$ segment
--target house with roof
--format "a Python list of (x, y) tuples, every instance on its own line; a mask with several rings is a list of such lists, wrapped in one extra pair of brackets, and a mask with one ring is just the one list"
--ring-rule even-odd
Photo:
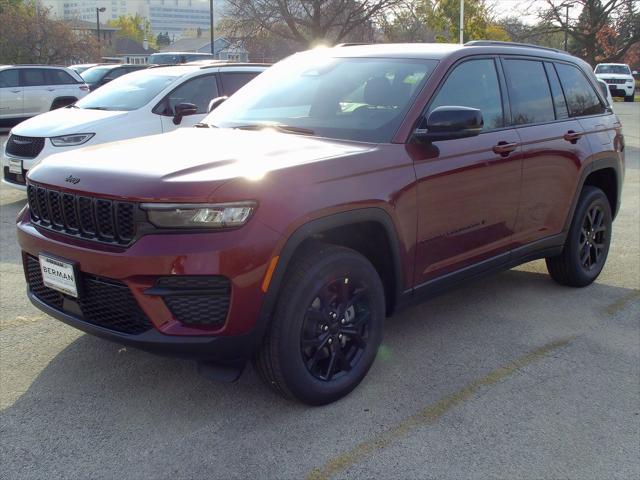
[[(80, 20), (69, 20), (65, 22), (74, 33), (79, 36), (89, 35), (96, 36), (98, 33), (96, 22), (92, 22)], [(120, 29), (117, 27), (112, 27), (101, 23), (99, 27), (100, 29), (100, 43), (107, 48), (114, 45), (115, 40), (115, 33)]]
[(150, 55), (157, 52), (157, 50), (150, 48), (147, 41), (141, 43), (128, 37), (115, 37), (110, 55), (101, 57), (104, 61), (117, 63), (140, 64), (147, 64)]
[[(237, 39), (228, 39), (223, 37), (219, 37), (214, 40), (214, 55), (216, 59), (238, 62), (249, 62), (249, 53), (244, 46), (243, 42)], [(188, 52), (211, 53), (211, 43), (204, 31), (198, 31), (200, 35), (194, 38), (182, 38), (161, 49), (161, 52)]]

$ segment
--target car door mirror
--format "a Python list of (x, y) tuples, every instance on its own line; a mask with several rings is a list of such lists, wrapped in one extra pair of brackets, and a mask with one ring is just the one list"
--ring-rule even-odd
[(208, 112), (212, 111), (229, 98), (227, 97), (229, 96), (222, 96), (212, 99), (209, 103), (208, 108)]
[(483, 119), (481, 111), (477, 109), (459, 106), (440, 106), (431, 111), (427, 118), (422, 120), (420, 127), (415, 130), (413, 134), (415, 138), (429, 142), (435, 141), (455, 139), (476, 136), (482, 131), (483, 125)]
[(193, 115), (197, 113), (198, 108), (195, 104), (189, 103), (180, 103), (175, 106), (174, 111), (173, 123), (178, 126), (181, 122), (183, 117), (186, 116)]

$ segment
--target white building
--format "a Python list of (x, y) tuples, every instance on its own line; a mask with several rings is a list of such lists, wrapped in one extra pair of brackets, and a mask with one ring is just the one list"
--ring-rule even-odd
[[(122, 15), (133, 15), (137, 14), (150, 21), (152, 32), (156, 35), (160, 33), (168, 33), (171, 38), (180, 38), (185, 30), (208, 29), (210, 21), (209, 14), (209, 0), (39, 0), (42, 5), (50, 9), (53, 16), (60, 19), (73, 20), (96, 21), (96, 8), (105, 8), (105, 11), (100, 13), (100, 21), (105, 23)], [(218, 23), (224, 11), (224, 0), (214, 0), (214, 24)]]

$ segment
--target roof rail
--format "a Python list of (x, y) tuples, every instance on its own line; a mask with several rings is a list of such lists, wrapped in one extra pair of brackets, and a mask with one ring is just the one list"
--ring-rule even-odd
[(522, 47), (538, 49), (556, 52), (557, 53), (566, 53), (568, 52), (558, 49), (531, 44), (526, 43), (508, 42), (504, 41), (484, 40), (473, 40), (465, 43), (464, 46), (495, 46), (518, 47)]

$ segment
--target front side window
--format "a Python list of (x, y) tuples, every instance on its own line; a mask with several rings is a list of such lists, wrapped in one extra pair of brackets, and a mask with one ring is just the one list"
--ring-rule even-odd
[(175, 112), (175, 106), (181, 103), (190, 103), (194, 104), (198, 107), (197, 114), (207, 113), (209, 103), (212, 99), (218, 97), (218, 93), (215, 75), (206, 75), (188, 81), (171, 92), (165, 99), (165, 107), (163, 113), (167, 115), (173, 115)]
[(322, 51), (311, 51), (292, 56), (268, 69), (206, 117), (205, 122), (221, 128), (245, 128), (275, 125), (293, 127), (321, 137), (381, 143), (390, 142), (412, 102), (437, 64), (437, 60), (429, 60), (378, 58), (332, 57)]
[(113, 67), (94, 67), (84, 71), (80, 74), (84, 81), (88, 83), (95, 83), (101, 80)]
[(605, 108), (600, 101), (595, 91), (583, 73), (576, 67), (566, 64), (557, 63), (556, 67), (566, 98), (570, 115), (574, 117), (600, 114), (605, 112)]
[(21, 79), (21, 85), (25, 87), (34, 86), (41, 86), (49, 84), (45, 77), (45, 69), (20, 69)]
[(508, 87), (513, 124), (520, 125), (548, 122), (555, 120), (554, 107), (549, 85), (542, 61), (507, 59), (503, 63)]
[(460, 106), (478, 109), (482, 112), (484, 124), (483, 130), (489, 130), (504, 127), (504, 120), (501, 95), (498, 77), (493, 59), (480, 59), (467, 61), (455, 67), (442, 86), (429, 108), (429, 113), (437, 107), (444, 106)]
[(19, 79), (18, 70), (14, 69), (9, 69), (7, 70), (0, 71), (0, 88), (7, 87), (17, 87), (19, 83)]

